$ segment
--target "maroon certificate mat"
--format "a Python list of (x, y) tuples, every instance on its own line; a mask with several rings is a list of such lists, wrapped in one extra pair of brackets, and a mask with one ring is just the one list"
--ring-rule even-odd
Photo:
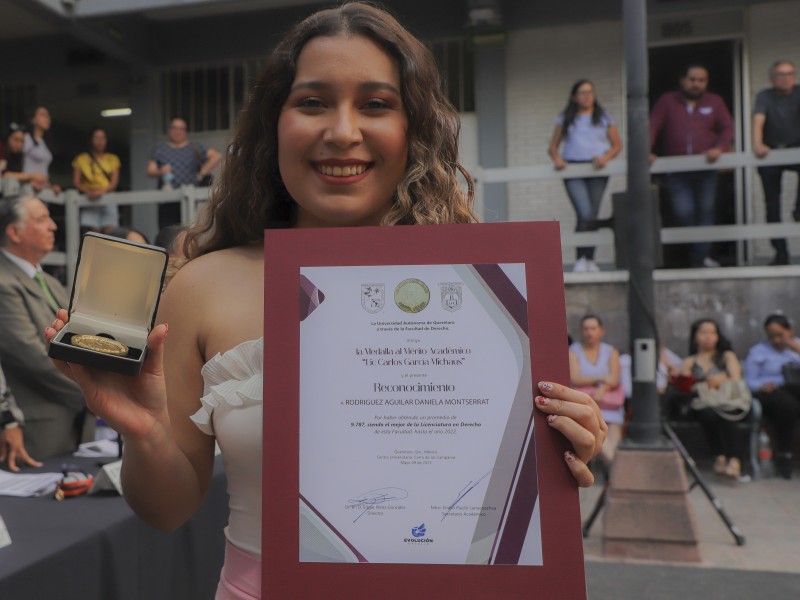
[(533, 408), (536, 381), (568, 382), (567, 338), (559, 225), (551, 222), (265, 231), (265, 267), (263, 477), (263, 597), (275, 599), (335, 598), (492, 598), (586, 598), (578, 490), (562, 458), (568, 442), (547, 426), (544, 416)]

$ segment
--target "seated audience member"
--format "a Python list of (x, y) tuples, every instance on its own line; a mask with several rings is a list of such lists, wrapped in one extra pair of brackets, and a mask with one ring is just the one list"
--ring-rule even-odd
[(796, 365), (800, 370), (800, 339), (797, 338), (789, 320), (782, 314), (772, 314), (767, 317), (764, 324), (767, 340), (754, 345), (749, 351), (745, 361), (745, 374), (747, 383), (754, 394), (761, 402), (764, 415), (771, 420), (775, 431), (775, 445), (774, 460), (776, 469), (783, 478), (790, 479), (792, 475), (792, 445), (795, 426), (800, 414), (800, 385), (786, 380), (784, 372), (786, 365)]
[(659, 345), (659, 357), (656, 374), (656, 386), (659, 394), (665, 394), (671, 377), (680, 375), (683, 363), (683, 359), (674, 352), (665, 346)]
[(188, 229), (185, 225), (176, 224), (165, 227), (160, 230), (155, 239), (154, 245), (166, 249), (169, 254), (170, 261), (184, 257), (183, 248), (183, 242), (185, 238), (185, 234)]
[(124, 227), (120, 227), (109, 231), (108, 230), (108, 235), (119, 238), (143, 244), (147, 244), (149, 243), (145, 235), (134, 229)]
[(8, 386), (2, 369), (0, 366), (0, 465), (7, 461), (9, 471), (16, 472), (20, 470), (17, 461), (35, 467), (40, 467), (43, 465), (31, 457), (26, 450), (23, 437), (24, 417), (17, 405), (15, 399)]
[(602, 342), (605, 332), (600, 316), (588, 314), (581, 319), (581, 330), (580, 341), (572, 343), (569, 348), (570, 372), (571, 385), (589, 394), (598, 404), (609, 429), (607, 438), (603, 446), (600, 456), (607, 466), (611, 463), (622, 436), (622, 428), (625, 420), (623, 402), (624, 394), (620, 384), (620, 356), (618, 351), (609, 344)]
[(40, 459), (73, 452), (83, 439), (93, 439), (93, 426), (88, 420), (83, 396), (77, 384), (61, 373), (47, 356), (44, 329), (53, 324), (57, 308), (69, 305), (67, 292), (58, 280), (41, 270), (40, 261), (53, 247), (56, 227), (45, 204), (32, 195), (0, 200), (0, 357), (9, 385), (25, 418), (25, 437), (29, 453)]
[(8, 128), (4, 137), (5, 141), (5, 154), (3, 159), (0, 163), (0, 176), (16, 178), (21, 183), (30, 183), (34, 189), (39, 190), (46, 186), (47, 182), (47, 176), (43, 173), (27, 173), (23, 172), (24, 153), (23, 153), (25, 134), (23, 128), (19, 125), (15, 123), (11, 123)]
[[(119, 183), (120, 168), (121, 164), (119, 158), (114, 154), (106, 152), (107, 140), (106, 132), (101, 128), (97, 128), (92, 131), (90, 142), (90, 151), (79, 154), (73, 161), (73, 185), (91, 201), (98, 201), (103, 195), (116, 190)], [(118, 207), (114, 205), (99, 206), (82, 208), (80, 212), (80, 222), (81, 226), (99, 231), (119, 227)]]
[[(741, 380), (741, 366), (727, 338), (722, 335), (716, 322), (710, 319), (700, 319), (691, 325), (689, 348), (689, 355), (684, 359), (680, 375), (690, 376), (697, 382), (704, 382), (712, 389), (721, 387), (726, 380)], [(736, 422), (726, 420), (710, 407), (690, 411), (703, 428), (715, 458), (713, 466), (715, 473), (739, 480), (742, 476), (742, 464), (747, 451), (745, 438), (737, 431)], [(684, 403), (688, 405), (697, 394), (693, 391), (686, 394), (676, 390), (670, 393), (669, 403), (673, 404)]]

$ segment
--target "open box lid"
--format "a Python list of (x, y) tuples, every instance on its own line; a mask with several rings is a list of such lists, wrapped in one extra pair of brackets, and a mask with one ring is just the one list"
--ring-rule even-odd
[(164, 248), (136, 243), (106, 235), (90, 232), (83, 236), (69, 308), (71, 319), (75, 316), (95, 322), (114, 324), (118, 327), (148, 333), (154, 325), (161, 292), (169, 256)]

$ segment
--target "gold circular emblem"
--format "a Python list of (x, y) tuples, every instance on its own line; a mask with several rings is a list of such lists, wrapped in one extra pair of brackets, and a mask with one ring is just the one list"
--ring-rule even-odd
[(126, 356), (129, 350), (127, 346), (115, 340), (100, 336), (90, 335), (74, 335), (71, 340), (72, 345), (94, 351), (117, 356)]
[(420, 280), (415, 278), (410, 278), (399, 283), (395, 290), (394, 295), (395, 302), (398, 307), (405, 312), (410, 313), (417, 313), (425, 309), (430, 300), (430, 291), (426, 284)]

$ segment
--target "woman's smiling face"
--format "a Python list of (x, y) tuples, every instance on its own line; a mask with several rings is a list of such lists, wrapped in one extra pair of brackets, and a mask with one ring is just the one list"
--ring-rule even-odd
[(295, 79), (278, 121), (278, 158), (280, 173), (287, 190), (299, 207), (297, 227), (306, 227), (377, 225), (390, 209), (393, 196), (406, 169), (408, 149), (407, 134), (408, 121), (402, 100), (399, 68), (395, 61), (374, 43), (363, 36), (314, 37), (299, 54)]

